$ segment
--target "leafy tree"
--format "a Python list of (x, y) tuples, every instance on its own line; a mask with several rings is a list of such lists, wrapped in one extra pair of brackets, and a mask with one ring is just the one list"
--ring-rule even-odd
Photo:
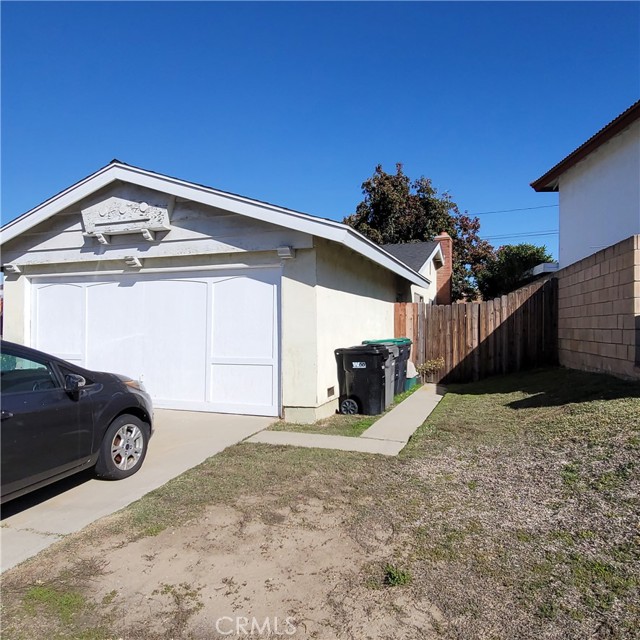
[(539, 264), (553, 261), (552, 257), (548, 254), (546, 248), (525, 243), (521, 244), (501, 246), (486, 262), (483, 268), (479, 270), (476, 276), (477, 285), (482, 295), (483, 299), (488, 300), (508, 293), (534, 279), (527, 273), (534, 267)]
[(395, 175), (386, 173), (380, 165), (376, 166), (373, 176), (367, 179), (362, 185), (364, 200), (359, 203), (354, 214), (345, 218), (344, 222), (378, 244), (430, 241), (442, 231), (446, 231), (453, 239), (453, 278), (452, 293), (454, 301), (465, 297), (476, 297), (478, 292), (475, 282), (476, 273), (480, 271), (487, 259), (493, 255), (493, 247), (479, 236), (480, 223), (478, 218), (473, 218), (460, 212), (448, 193), (439, 194), (429, 178), (421, 177), (414, 181), (404, 174), (402, 164), (397, 162)]

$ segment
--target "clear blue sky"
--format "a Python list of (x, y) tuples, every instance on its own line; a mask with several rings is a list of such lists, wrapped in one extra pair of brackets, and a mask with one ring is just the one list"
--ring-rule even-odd
[[(640, 97), (640, 4), (627, 2), (359, 3), (9, 2), (2, 3), (2, 222), (8, 221), (116, 158), (145, 168), (336, 220), (352, 212), (361, 198), (361, 185), (379, 162), (390, 172), (399, 160), (411, 177), (426, 176), (470, 213), (557, 205), (557, 194), (536, 194), (528, 185)], [(482, 234), (489, 237), (557, 229), (557, 207), (482, 216)], [(546, 245), (556, 254), (557, 236), (493, 240), (495, 245), (526, 240)]]

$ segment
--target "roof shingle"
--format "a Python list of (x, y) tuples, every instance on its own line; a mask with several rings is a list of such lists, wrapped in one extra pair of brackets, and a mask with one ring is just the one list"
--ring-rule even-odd
[(382, 245), (383, 249), (395, 257), (403, 262), (413, 270), (418, 271), (424, 264), (432, 253), (436, 250), (439, 245), (438, 241), (431, 241), (429, 242), (416, 242), (393, 244), (388, 244)]

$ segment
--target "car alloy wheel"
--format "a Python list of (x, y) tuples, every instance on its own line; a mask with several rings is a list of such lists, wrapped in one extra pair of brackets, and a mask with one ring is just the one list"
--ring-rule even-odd
[(121, 470), (126, 471), (134, 468), (140, 461), (145, 445), (144, 436), (140, 428), (134, 424), (124, 424), (114, 435), (111, 445), (111, 456), (115, 467)]
[(96, 467), (96, 472), (99, 477), (114, 480), (123, 479), (132, 475), (138, 471), (144, 461), (147, 451), (150, 429), (148, 424), (134, 415), (124, 414), (116, 418), (110, 425), (103, 438)]

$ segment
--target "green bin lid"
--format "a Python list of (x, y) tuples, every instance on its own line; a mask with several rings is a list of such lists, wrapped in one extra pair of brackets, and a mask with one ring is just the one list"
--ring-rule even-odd
[(373, 340), (367, 340), (363, 341), (363, 344), (372, 344), (389, 343), (397, 345), (404, 345), (413, 343), (409, 338), (404, 337), (402, 338), (393, 338)]

